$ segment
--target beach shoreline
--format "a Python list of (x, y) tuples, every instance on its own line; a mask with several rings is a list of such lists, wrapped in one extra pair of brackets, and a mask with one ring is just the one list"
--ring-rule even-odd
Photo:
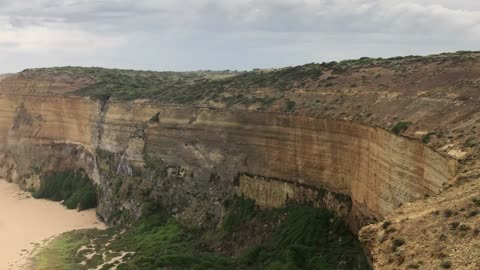
[(45, 200), (38, 200), (33, 198), (30, 193), (22, 190), (16, 185), (0, 179), (0, 239), (2, 240), (0, 244), (0, 269), (13, 270), (22, 270), (26, 269), (30, 259), (35, 251), (56, 236), (69, 231), (92, 228), (105, 229), (106, 227), (103, 223), (97, 220), (96, 216), (95, 209), (88, 210), (79, 212), (75, 210), (69, 210), (59, 203)]

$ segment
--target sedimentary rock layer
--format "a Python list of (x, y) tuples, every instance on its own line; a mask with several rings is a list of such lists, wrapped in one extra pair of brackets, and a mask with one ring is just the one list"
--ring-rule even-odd
[[(41, 170), (57, 170), (67, 168), (84, 168), (102, 188), (104, 198), (101, 203), (109, 204), (109, 196), (113, 196), (112, 185), (99, 162), (98, 150), (118, 155), (112, 175), (136, 177), (138, 181), (150, 180), (154, 198), (168, 198), (167, 204), (181, 213), (217, 205), (237, 191), (273, 207), (280, 202), (299, 197), (297, 185), (315, 190), (324, 190), (351, 198), (350, 221), (358, 226), (365, 222), (362, 217), (381, 218), (403, 203), (436, 193), (455, 178), (455, 162), (444, 157), (418, 141), (394, 135), (382, 129), (340, 120), (328, 120), (290, 114), (244, 111), (231, 111), (223, 109), (161, 106), (143, 101), (126, 102), (114, 101), (103, 103), (86, 98), (33, 96), (3, 94), (0, 99), (1, 176), (26, 185), (25, 179)], [(269, 179), (268, 189), (282, 189), (269, 196), (261, 193), (266, 187), (263, 182), (248, 181), (238, 182), (238, 175), (261, 176), (263, 180)], [(139, 207), (133, 196), (121, 207), (128, 211)], [(100, 205), (99, 211), (108, 220), (112, 214), (111, 208)], [(165, 172), (164, 177), (147, 173), (156, 167), (162, 167)], [(177, 194), (165, 197), (166, 182), (170, 187), (174, 187)]]

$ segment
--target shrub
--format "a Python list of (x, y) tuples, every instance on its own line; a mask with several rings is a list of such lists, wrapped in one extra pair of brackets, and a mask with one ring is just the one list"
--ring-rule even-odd
[(296, 103), (294, 101), (290, 101), (290, 100), (286, 102), (284, 106), (283, 112), (294, 112), (295, 110)]
[(228, 232), (231, 232), (235, 227), (243, 225), (244, 222), (248, 222), (254, 217), (255, 213), (255, 201), (250, 199), (243, 197), (234, 197), (231, 201), (227, 202), (227, 206), (229, 210), (226, 214), (223, 221), (223, 229)]
[(472, 199), (472, 201), (476, 206), (480, 206), (480, 198), (476, 198)]
[(93, 208), (97, 206), (97, 196), (95, 187), (84, 171), (66, 171), (64, 172), (54, 173), (44, 179), (42, 182), (39, 190), (33, 193), (33, 197), (36, 198), (49, 199), (53, 201), (64, 201), (64, 205), (69, 209), (76, 209), (83, 210)]
[(393, 133), (398, 135), (399, 134), (408, 128), (411, 124), (411, 122), (406, 122), (402, 121), (397, 123), (391, 129)]
[[(243, 261), (248, 261), (250, 267), (244, 269), (304, 269), (308, 270), (319, 269), (369, 269), (368, 264), (362, 256), (355, 255), (358, 251), (360, 247), (358, 242), (341, 221), (330, 212), (323, 210), (304, 206), (292, 205), (287, 208), (287, 212), (279, 226), (274, 229), (270, 237), (261, 244), (243, 255)], [(256, 219), (266, 215), (263, 214), (257, 214)], [(269, 218), (277, 219), (277, 215), (273, 215)]]
[(453, 230), (458, 229), (456, 228), (460, 225), (459, 222), (454, 222), (450, 223), (450, 229)]
[(476, 142), (474, 138), (470, 138), (464, 143), (464, 147), (472, 147), (476, 146), (477, 143)]
[(447, 236), (446, 235), (442, 233), (439, 237), (440, 242), (441, 241), (443, 241), (447, 240)]
[(470, 218), (478, 215), (479, 213), (479, 211), (477, 210), (473, 210), (471, 211), (467, 214), (468, 219), (469, 218)]
[(419, 263), (415, 263), (417, 262), (413, 263), (408, 264), (408, 265), (407, 267), (411, 269), (419, 269), (420, 267)]
[(436, 133), (427, 133), (429, 134), (424, 134), (426, 135), (422, 136), (422, 142), (426, 144), (428, 144), (431, 138), (431, 136), (435, 134)]
[(67, 208), (69, 209), (73, 209), (84, 210), (96, 207), (97, 203), (97, 197), (95, 191), (95, 190), (90, 187), (84, 187), (79, 190), (75, 191), (70, 198), (66, 199), (65, 203), (64, 203)]
[[(76, 94), (93, 97), (104, 103), (111, 98), (128, 100), (142, 98), (147, 98), (169, 103), (192, 104), (205, 99), (214, 100), (221, 97), (225, 93), (234, 98), (227, 101), (227, 105), (233, 105), (239, 102), (251, 103), (256, 101), (242, 98), (235, 99), (239, 93), (246, 96), (250, 94), (254, 96), (254, 90), (265, 87), (278, 91), (285, 91), (300, 85), (304, 85), (310, 80), (316, 80), (321, 76), (325, 66), (313, 63), (300, 66), (289, 67), (267, 71), (260, 69), (247, 72), (215, 71), (175, 72), (161, 72), (95, 68), (78, 68), (72, 67), (41, 69), (37, 71), (48, 73), (52, 72), (83, 75), (93, 78), (94, 83), (77, 90)], [(269, 106), (267, 100), (265, 106)]]
[(392, 223), (391, 222), (387, 220), (388, 221), (386, 221), (382, 224), (382, 228), (385, 229), (387, 229)]
[(92, 97), (98, 100), (103, 103), (107, 102), (110, 98), (110, 95), (105, 93), (102, 93), (95, 95)]
[(453, 215), (453, 211), (449, 209), (448, 209), (444, 211), (444, 217), (449, 218), (447, 217), (451, 217)]
[(405, 244), (405, 240), (401, 238), (394, 238), (392, 242), (394, 247), (399, 247), (404, 245)]
[(452, 265), (450, 261), (446, 260), (442, 260), (444, 261), (441, 261), (440, 266), (445, 269), (450, 269)]
[(389, 234), (394, 232), (397, 230), (393, 227), (388, 227), (385, 231), (385, 233)]

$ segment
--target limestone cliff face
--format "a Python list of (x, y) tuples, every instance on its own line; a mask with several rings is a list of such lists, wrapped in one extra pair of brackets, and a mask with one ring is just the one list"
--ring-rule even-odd
[(140, 100), (131, 102), (111, 101), (103, 103), (86, 98), (16, 95), (7, 93), (0, 96), (0, 143), (0, 175), (30, 188), (35, 188), (35, 176), (46, 172), (71, 168), (84, 168), (101, 188), (99, 215), (109, 222), (139, 217), (156, 203), (160, 203), (181, 218), (207, 224), (217, 224), (222, 215), (223, 203), (236, 192), (257, 200), (262, 206), (275, 207), (294, 201), (330, 208), (346, 218), (355, 230), (372, 219), (380, 219), (400, 205), (441, 191), (444, 186), (452, 182), (455, 176), (455, 162), (437, 153), (418, 141), (394, 135), (382, 129), (340, 120), (328, 120), (290, 114), (228, 110), (222, 109), (163, 106)]
[[(127, 221), (164, 207), (188, 224), (214, 226), (221, 220), (226, 201), (237, 193), (252, 198), (262, 207), (276, 207), (295, 202), (331, 209), (346, 220), (354, 231), (373, 221), (386, 218), (389, 222), (364, 226), (358, 234), (377, 269), (400, 269), (408, 264), (429, 269), (438, 267), (446, 255), (455, 268), (478, 269), (480, 264), (477, 259), (479, 222), (478, 208), (480, 164), (480, 145), (478, 141), (480, 52), (391, 59), (362, 59), (337, 63), (312, 64), (270, 71), (261, 70), (244, 73), (166, 73), (108, 70), (96, 68), (60, 68), (28, 70), (0, 78), (0, 175), (31, 189), (37, 188), (45, 175), (52, 171), (84, 168), (99, 187), (99, 216), (109, 223)], [(385, 130), (403, 122), (411, 125), (400, 133), (407, 137), (394, 135)], [(463, 223), (467, 231), (451, 230), (450, 225)], [(397, 237), (406, 241), (403, 246), (392, 248)], [(92, 96), (102, 101), (77, 96)], [(172, 106), (168, 104), (189, 104), (184, 106)]]
[(3, 95), (0, 99), (0, 105), (2, 109), (0, 120), (0, 142), (1, 156), (0, 154), (2, 176), (16, 182), (23, 183), (25, 177), (37, 173), (65, 168), (85, 167), (86, 161), (94, 158), (93, 151), (93, 133), (92, 129), (95, 127), (97, 104), (82, 98), (56, 98), (8, 95)]

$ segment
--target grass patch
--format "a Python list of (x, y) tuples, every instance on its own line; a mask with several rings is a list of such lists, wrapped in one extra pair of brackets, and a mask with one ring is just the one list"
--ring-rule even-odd
[(41, 249), (35, 258), (34, 263), (34, 270), (62, 270), (66, 269), (73, 270), (81, 270), (83, 269), (76, 258), (76, 251), (82, 246), (88, 243), (88, 239), (84, 237), (81, 232), (73, 232), (64, 234), (54, 239)]

